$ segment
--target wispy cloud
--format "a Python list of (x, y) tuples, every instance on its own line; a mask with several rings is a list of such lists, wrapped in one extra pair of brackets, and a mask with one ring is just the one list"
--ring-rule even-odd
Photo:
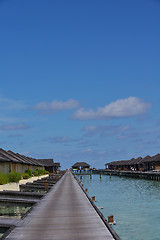
[(19, 117), (16, 117), (16, 114), (23, 110), (27, 109), (28, 106), (23, 101), (15, 100), (4, 97), (5, 96), (0, 95), (0, 122), (9, 123), (14, 123), (19, 121)]
[(83, 108), (78, 109), (72, 116), (73, 118), (81, 120), (100, 119), (120, 118), (123, 118), (135, 116), (146, 113), (147, 111), (151, 106), (151, 104), (149, 103), (144, 102), (142, 99), (134, 97), (130, 97), (125, 99), (120, 99), (107, 105), (104, 107), (100, 107), (95, 111), (91, 109), (87, 110), (86, 110)]
[(42, 141), (45, 141), (56, 144), (60, 144), (63, 143), (61, 144), (65, 143), (64, 144), (68, 143), (79, 142), (82, 140), (78, 138), (71, 138), (67, 136), (52, 136), (54, 137), (50, 136), (50, 137), (44, 138), (43, 137)]
[(6, 123), (11, 123), (19, 121), (19, 119), (17, 118), (15, 118), (7, 116), (6, 115), (3, 110), (3, 113), (0, 114), (0, 122), (6, 122), (4, 123), (8, 122)]
[(22, 134), (14, 133), (16, 134), (12, 134), (7, 137), (11, 138), (20, 138), (24, 136)]
[(7, 125), (2, 125), (0, 126), (0, 130), (5, 131), (11, 131), (20, 130), (24, 130), (30, 128), (30, 126), (26, 124), (5, 124)]
[(77, 100), (71, 99), (70, 99), (66, 101), (60, 101), (54, 100), (51, 102), (41, 102), (35, 105), (34, 108), (36, 110), (43, 114), (50, 114), (54, 113), (58, 111), (74, 109), (80, 106), (80, 104)]
[(54, 144), (59, 143), (67, 143), (69, 140), (70, 139), (66, 136), (56, 136), (54, 137), (50, 137), (43, 139), (43, 141), (47, 141), (51, 143), (56, 143)]
[(118, 134), (127, 132), (131, 130), (133, 128), (129, 126), (115, 125), (94, 125), (88, 126), (90, 125), (85, 125), (82, 130), (86, 132), (85, 135), (86, 136), (92, 137), (96, 135), (100, 135), (102, 137), (108, 136), (112, 136)]
[(10, 98), (6, 98), (2, 96), (0, 96), (0, 110), (6, 110), (4, 111), (10, 110), (8, 111), (15, 110), (13, 111), (18, 110), (22, 110), (28, 107), (27, 106), (23, 101), (8, 99)]

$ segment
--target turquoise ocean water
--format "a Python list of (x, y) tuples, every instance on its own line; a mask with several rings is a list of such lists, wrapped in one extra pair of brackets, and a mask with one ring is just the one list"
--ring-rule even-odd
[(90, 197), (95, 196), (97, 201), (96, 204), (97, 206), (101, 206), (105, 209), (101, 210), (106, 219), (108, 215), (114, 215), (114, 220), (116, 221), (117, 225), (113, 227), (122, 240), (160, 240), (160, 182), (155, 181), (136, 179), (113, 176), (111, 177), (103, 174), (100, 180), (100, 175), (92, 175), (92, 180), (88, 175), (83, 176), (81, 182), (84, 184), (84, 188), (88, 188), (89, 193), (88, 193)]

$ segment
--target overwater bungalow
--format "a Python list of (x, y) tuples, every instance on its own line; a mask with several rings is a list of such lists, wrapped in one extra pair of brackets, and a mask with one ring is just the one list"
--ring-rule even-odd
[(151, 162), (152, 158), (152, 157), (148, 155), (144, 157), (143, 160), (143, 170), (145, 171), (152, 170)]
[(125, 171), (129, 170), (130, 170), (130, 168), (128, 162), (130, 162), (126, 160), (122, 160), (120, 161), (113, 161), (109, 163), (105, 164), (105, 168), (107, 169), (114, 170), (127, 170)]
[(148, 158), (146, 159), (144, 159), (144, 163), (146, 167), (146, 170), (153, 170), (160, 171), (160, 154), (158, 154), (152, 157), (148, 156)]
[(115, 170), (138, 171), (149, 171), (151, 170), (160, 171), (160, 154), (158, 154), (152, 157), (148, 155), (146, 157), (142, 158), (143, 157), (133, 158), (129, 160), (113, 161), (109, 163), (105, 164), (105, 168), (111, 170)]
[(139, 158), (134, 159), (136, 158), (132, 158), (132, 159), (128, 161), (129, 169), (129, 170), (142, 171), (143, 166), (142, 159), (144, 158), (140, 157), (137, 157)]
[(72, 170), (75, 171), (86, 171), (90, 170), (90, 165), (85, 162), (79, 162), (75, 163), (72, 167)]
[(122, 161), (118, 161), (117, 168), (116, 166), (117, 170), (122, 170), (126, 171), (129, 170), (128, 165), (128, 161), (124, 160), (120, 160)]

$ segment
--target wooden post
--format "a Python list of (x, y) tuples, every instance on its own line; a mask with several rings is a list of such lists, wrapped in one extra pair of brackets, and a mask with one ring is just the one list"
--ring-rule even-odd
[(92, 196), (92, 200), (95, 201), (95, 196)]
[(45, 180), (45, 191), (48, 191), (48, 182), (49, 181)]
[(85, 191), (88, 192), (88, 189), (86, 187)]
[(114, 216), (112, 215), (108, 216), (106, 217), (108, 217), (108, 221), (109, 223), (113, 223), (114, 221)]

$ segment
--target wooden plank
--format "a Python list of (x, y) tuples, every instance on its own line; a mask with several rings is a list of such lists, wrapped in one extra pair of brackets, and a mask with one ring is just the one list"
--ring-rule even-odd
[(25, 192), (16, 191), (12, 191), (2, 190), (4, 191), (0, 192), (0, 197), (2, 196), (6, 196), (10, 197), (9, 196), (13, 197), (14, 196), (19, 198), (19, 197), (23, 196), (23, 198), (25, 197), (34, 198), (38, 198), (38, 199), (44, 196), (44, 194), (40, 193)]
[(6, 239), (11, 240), (35, 240), (40, 239), (51, 240), (104, 240), (113, 240), (113, 237), (95, 210), (82, 190), (70, 172), (68, 171), (63, 177), (49, 192), (33, 209), (24, 220), (20, 221), (18, 226), (10, 233)]
[(23, 205), (27, 204), (31, 204), (29, 205), (34, 204), (36, 203), (41, 200), (37, 199), (29, 199), (17, 198), (19, 199), (15, 198), (11, 198), (3, 197), (4, 198), (0, 197), (0, 206), (4, 205), (3, 206), (8, 204), (8, 206), (12, 206), (11, 205), (13, 206), (17, 204)]
[(14, 226), (18, 226), (18, 225), (21, 220), (17, 218), (13, 217), (15, 218), (5, 217), (0, 217), (0, 226), (7, 225)]

